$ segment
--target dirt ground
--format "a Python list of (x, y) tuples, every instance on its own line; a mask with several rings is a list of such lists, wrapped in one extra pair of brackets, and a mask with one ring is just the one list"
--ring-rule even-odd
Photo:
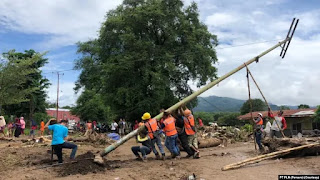
[[(149, 154), (147, 162), (136, 161), (132, 153), (130, 147), (136, 145), (135, 139), (131, 139), (106, 157), (106, 163), (104, 167), (99, 166), (93, 163), (92, 159), (95, 153), (103, 149), (105, 146), (100, 146), (85, 144), (79, 144), (77, 155), (76, 162), (69, 162), (68, 157), (70, 150), (63, 149), (65, 162), (70, 163), (60, 166), (52, 167), (48, 166), (50, 162), (50, 146), (44, 147), (21, 147), (21, 142), (6, 142), (0, 141), (0, 179), (60, 179), (93, 179), (128, 180), (169, 179), (177, 180), (182, 179), (190, 175), (195, 174), (197, 178), (206, 180), (217, 179), (278, 179), (278, 174), (300, 174), (298, 175), (320, 174), (320, 156), (300, 157), (285, 159), (274, 159), (265, 161), (238, 169), (226, 171), (220, 171), (223, 166), (257, 155), (254, 149), (253, 143), (245, 142), (240, 142), (223, 147), (217, 147), (201, 149), (201, 159), (189, 159), (183, 158), (179, 160), (167, 160), (163, 161), (154, 159), (154, 154)], [(187, 154), (183, 151), (182, 156)]]

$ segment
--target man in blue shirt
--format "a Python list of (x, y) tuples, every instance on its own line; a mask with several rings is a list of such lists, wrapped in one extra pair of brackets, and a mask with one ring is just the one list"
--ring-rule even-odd
[(77, 145), (67, 142), (65, 142), (66, 137), (67, 139), (68, 134), (68, 130), (66, 126), (67, 122), (66, 120), (61, 120), (59, 125), (55, 119), (50, 119), (45, 126), (45, 128), (47, 128), (52, 131), (53, 131), (52, 140), (52, 144), (51, 144), (58, 158), (58, 162), (61, 163), (63, 162), (62, 155), (62, 148), (72, 149), (72, 151), (70, 155), (70, 159), (74, 159), (77, 149)]

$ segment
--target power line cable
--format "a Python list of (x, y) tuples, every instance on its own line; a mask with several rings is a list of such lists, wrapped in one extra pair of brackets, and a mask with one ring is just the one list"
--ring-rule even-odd
[(223, 110), (219, 108), (215, 105), (206, 100), (204, 97), (198, 97), (201, 98), (207, 103), (212, 106), (221, 111), (223, 111)]

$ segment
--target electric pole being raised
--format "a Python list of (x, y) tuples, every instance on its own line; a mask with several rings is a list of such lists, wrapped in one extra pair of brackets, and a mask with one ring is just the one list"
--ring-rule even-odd
[(59, 123), (58, 117), (59, 113), (59, 85), (60, 75), (64, 75), (58, 72), (57, 73), (57, 80), (58, 78), (57, 85), (57, 93), (56, 108), (56, 118)]

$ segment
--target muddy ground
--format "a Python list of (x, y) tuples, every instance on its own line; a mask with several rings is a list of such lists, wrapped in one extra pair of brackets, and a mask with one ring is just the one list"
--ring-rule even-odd
[[(194, 173), (198, 179), (269, 179), (278, 179), (278, 174), (320, 174), (320, 156), (300, 157), (285, 159), (275, 159), (264, 161), (260, 163), (234, 170), (226, 171), (221, 171), (221, 167), (257, 155), (254, 149), (253, 143), (245, 142), (240, 142), (223, 147), (217, 147), (201, 149), (202, 158), (198, 159), (189, 159), (183, 158), (179, 160), (169, 160), (163, 161), (159, 160), (155, 160), (153, 154), (149, 155), (147, 162), (136, 161), (132, 153), (130, 147), (136, 145), (135, 139), (131, 139), (106, 157), (107, 161), (103, 168), (93, 163), (92, 159), (95, 153), (103, 149), (104, 146), (100, 146), (87, 144), (81, 144), (78, 148), (76, 162), (68, 160), (69, 150), (63, 149), (65, 162), (70, 163), (60, 166), (52, 167), (48, 166), (50, 162), (50, 147), (21, 147), (22, 142), (8, 142), (0, 141), (0, 179), (86, 179), (90, 180), (95, 179), (125, 180), (129, 179), (136, 180), (153, 179), (157, 180), (164, 179), (182, 179)], [(187, 155), (182, 151), (182, 156)], [(57, 156), (54, 156), (55, 161)]]

